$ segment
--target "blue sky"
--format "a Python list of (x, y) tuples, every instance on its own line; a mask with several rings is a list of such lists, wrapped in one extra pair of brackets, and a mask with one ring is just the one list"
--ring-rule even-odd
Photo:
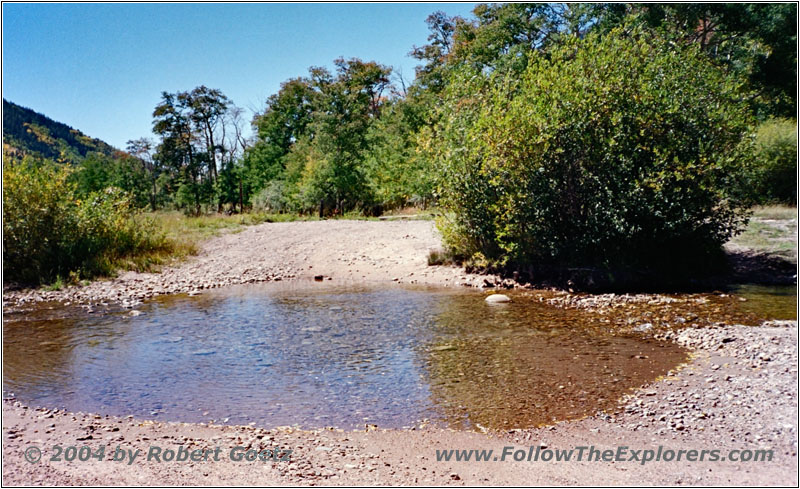
[(163, 91), (176, 92), (202, 85), (221, 89), (235, 104), (248, 110), (261, 109), (267, 97), (278, 90), (281, 81), (306, 74), (308, 66), (330, 66), (337, 57), (359, 57), (400, 68), (407, 79), (413, 79), (415, 60), (407, 56), (413, 45), (426, 44), (428, 33), (424, 18), (438, 9), (453, 15), (469, 16), (474, 4), (132, 4), (3, 4), (3, 50), (2, 91), (5, 99), (30, 108), (123, 149), (127, 140), (151, 135), (151, 114)]

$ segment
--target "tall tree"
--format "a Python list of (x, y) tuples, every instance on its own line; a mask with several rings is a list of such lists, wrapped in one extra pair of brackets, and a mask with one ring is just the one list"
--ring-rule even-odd
[(192, 196), (196, 214), (200, 212), (201, 198), (199, 185), (202, 171), (201, 164), (203, 158), (198, 158), (195, 150), (196, 136), (193, 130), (190, 107), (187, 98), (178, 94), (172, 94), (162, 91), (162, 100), (153, 111), (153, 132), (162, 138), (157, 148), (156, 159), (163, 165), (171, 169), (173, 173), (177, 175), (179, 183), (184, 189), (183, 194)]
[(178, 95), (185, 100), (185, 104), (190, 110), (190, 118), (197, 131), (201, 133), (206, 147), (212, 180), (216, 180), (218, 172), (218, 153), (223, 149), (215, 137), (219, 124), (231, 105), (230, 101), (219, 89), (210, 89), (202, 85), (188, 92), (184, 92)]
[(313, 115), (313, 150), (323, 158), (307, 168), (304, 177), (304, 186), (308, 201), (330, 202), (337, 212), (343, 212), (369, 200), (368, 189), (362, 166), (365, 151), (368, 147), (367, 132), (371, 122), (380, 114), (382, 93), (390, 84), (391, 68), (372, 62), (365, 62), (357, 58), (347, 59), (341, 58), (334, 61), (337, 71), (335, 76), (323, 69), (312, 67), (311, 74), (315, 89), (319, 91), (318, 108)]
[(154, 157), (154, 150), (155, 146), (152, 140), (143, 137), (135, 140), (129, 140), (127, 143), (127, 151), (132, 155), (140, 160), (144, 168), (148, 172), (152, 186), (152, 191), (150, 197), (151, 210), (155, 211), (157, 206), (156, 201), (156, 184), (158, 173), (156, 166), (156, 160)]

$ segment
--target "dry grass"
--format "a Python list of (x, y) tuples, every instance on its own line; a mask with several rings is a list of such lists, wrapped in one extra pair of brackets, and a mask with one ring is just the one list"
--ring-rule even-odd
[(745, 231), (731, 240), (731, 244), (761, 252), (777, 255), (797, 263), (797, 236), (798, 230), (797, 207), (775, 205), (771, 206), (757, 207), (753, 209), (753, 215)]

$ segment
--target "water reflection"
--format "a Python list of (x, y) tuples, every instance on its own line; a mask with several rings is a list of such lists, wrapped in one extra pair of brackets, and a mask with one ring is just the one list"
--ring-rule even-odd
[[(598, 410), (613, 407), (618, 399), (629, 390), (653, 379), (685, 360), (685, 352), (673, 346), (637, 338), (617, 337), (611, 329), (587, 321), (586, 316), (577, 312), (552, 308), (537, 302), (520, 303), (523, 298), (510, 305), (487, 306), (469, 296), (459, 296), (440, 304), (441, 310), (434, 323), (439, 339), (447, 344), (429, 349), (430, 386), (435, 404), (441, 408), (451, 425), (468, 428), (478, 425), (495, 428), (531, 426), (580, 417)], [(464, 318), (480, 318), (480, 328)]]
[(477, 425), (493, 428), (524, 427), (581, 416), (612, 405), (624, 392), (666, 372), (685, 358), (681, 349), (631, 337), (618, 337), (574, 311), (559, 310), (521, 296), (509, 305), (487, 305), (478, 292), (428, 289), (345, 287), (276, 284), (232, 288), (195, 297), (178, 296), (162, 298), (145, 305), (139, 317), (121, 313), (94, 317), (61, 309), (43, 309), (21, 317), (8, 314), (4, 326), (4, 388), (26, 402), (78, 410), (186, 421), (228, 420), (229, 424), (253, 422), (266, 426), (283, 425), (361, 427), (366, 422), (385, 427), (403, 427), (424, 418), (454, 427), (473, 428)]
[(737, 295), (747, 300), (739, 304), (742, 309), (756, 314), (761, 317), (772, 319), (787, 320), (797, 320), (797, 285), (781, 286), (741, 285), (734, 289)]

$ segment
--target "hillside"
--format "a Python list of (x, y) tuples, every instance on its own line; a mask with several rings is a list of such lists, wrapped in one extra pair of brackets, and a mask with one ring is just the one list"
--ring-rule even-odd
[(85, 158), (91, 151), (113, 156), (120, 151), (98, 139), (92, 138), (65, 124), (53, 120), (46, 116), (3, 99), (3, 155), (20, 158), (26, 155), (46, 158), (65, 163), (77, 164)]

